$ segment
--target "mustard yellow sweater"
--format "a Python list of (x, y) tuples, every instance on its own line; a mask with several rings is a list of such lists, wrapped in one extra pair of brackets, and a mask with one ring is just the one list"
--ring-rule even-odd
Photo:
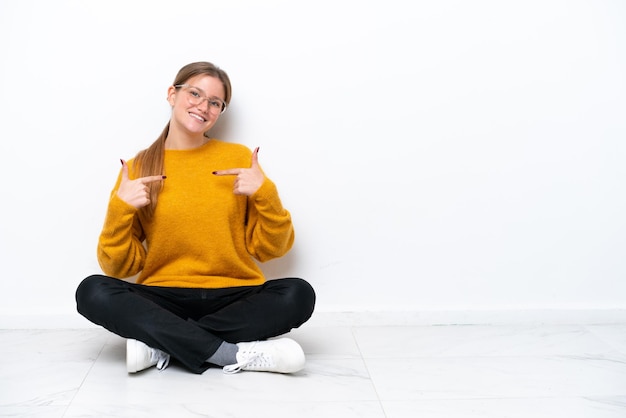
[[(165, 176), (153, 219), (148, 221), (134, 208), (115, 195), (121, 179), (120, 174), (111, 195), (103, 228), (99, 238), (97, 253), (99, 263), (104, 273), (112, 277), (126, 278), (140, 273), (136, 282), (148, 285), (172, 287), (201, 288), (219, 288), (263, 284), (265, 279), (254, 258), (262, 262), (284, 255), (292, 247), (294, 236), (290, 213), (282, 207), (275, 184), (268, 178), (252, 197), (233, 194), (234, 176), (214, 176), (212, 171), (233, 168), (249, 168), (251, 163), (251, 151), (245, 146), (212, 139), (203, 146), (190, 150), (165, 150)], [(135, 178), (132, 173), (132, 161), (129, 161), (130, 179)]]

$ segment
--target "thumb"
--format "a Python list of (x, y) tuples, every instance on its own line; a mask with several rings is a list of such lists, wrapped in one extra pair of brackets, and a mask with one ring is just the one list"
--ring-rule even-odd
[(251, 168), (256, 168), (259, 166), (258, 159), (258, 155), (259, 147), (256, 147), (252, 155)]
[(125, 160), (121, 159), (120, 160), (122, 164), (122, 180), (128, 180), (128, 166)]

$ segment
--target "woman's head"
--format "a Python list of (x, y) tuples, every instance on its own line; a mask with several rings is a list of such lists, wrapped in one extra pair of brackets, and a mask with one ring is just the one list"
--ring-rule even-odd
[(209, 62), (195, 62), (186, 65), (179, 70), (173, 83), (174, 86), (186, 84), (187, 81), (192, 78), (201, 75), (207, 75), (219, 79), (224, 89), (225, 96), (224, 101), (227, 105), (230, 103), (232, 92), (232, 90), (229, 78), (226, 72), (213, 64)]
[(206, 134), (217, 122), (221, 113), (227, 108), (231, 95), (231, 87), (229, 79), (225, 72), (209, 62), (197, 62), (186, 65), (178, 72), (173, 85), (168, 88), (168, 95), (167, 99), (172, 108), (172, 112), (167, 135), (171, 134), (176, 138), (185, 137), (195, 142), (195, 146), (201, 144)]

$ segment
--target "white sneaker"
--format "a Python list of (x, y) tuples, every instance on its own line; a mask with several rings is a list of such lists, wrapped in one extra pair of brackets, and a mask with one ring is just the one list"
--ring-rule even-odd
[(127, 346), (126, 355), (127, 369), (128, 373), (134, 373), (156, 365), (157, 369), (162, 370), (166, 368), (169, 363), (170, 355), (160, 350), (148, 346), (140, 341), (132, 339), (127, 339)]
[(305, 362), (305, 357), (302, 349), (298, 343), (291, 339), (286, 338), (272, 340), (240, 343), (238, 343), (239, 350), (236, 355), (237, 363), (232, 365), (228, 365), (223, 368), (224, 373), (233, 374), (243, 370), (252, 371), (261, 371), (281, 373), (293, 373), (303, 369)]

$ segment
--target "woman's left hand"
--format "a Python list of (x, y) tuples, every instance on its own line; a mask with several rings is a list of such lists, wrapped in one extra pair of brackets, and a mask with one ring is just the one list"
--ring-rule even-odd
[(250, 168), (237, 168), (215, 171), (213, 173), (214, 175), (221, 176), (236, 176), (233, 187), (234, 194), (241, 195), (251, 196), (260, 188), (264, 181), (265, 177), (258, 163), (258, 155), (259, 147), (257, 147), (252, 154), (252, 160)]

